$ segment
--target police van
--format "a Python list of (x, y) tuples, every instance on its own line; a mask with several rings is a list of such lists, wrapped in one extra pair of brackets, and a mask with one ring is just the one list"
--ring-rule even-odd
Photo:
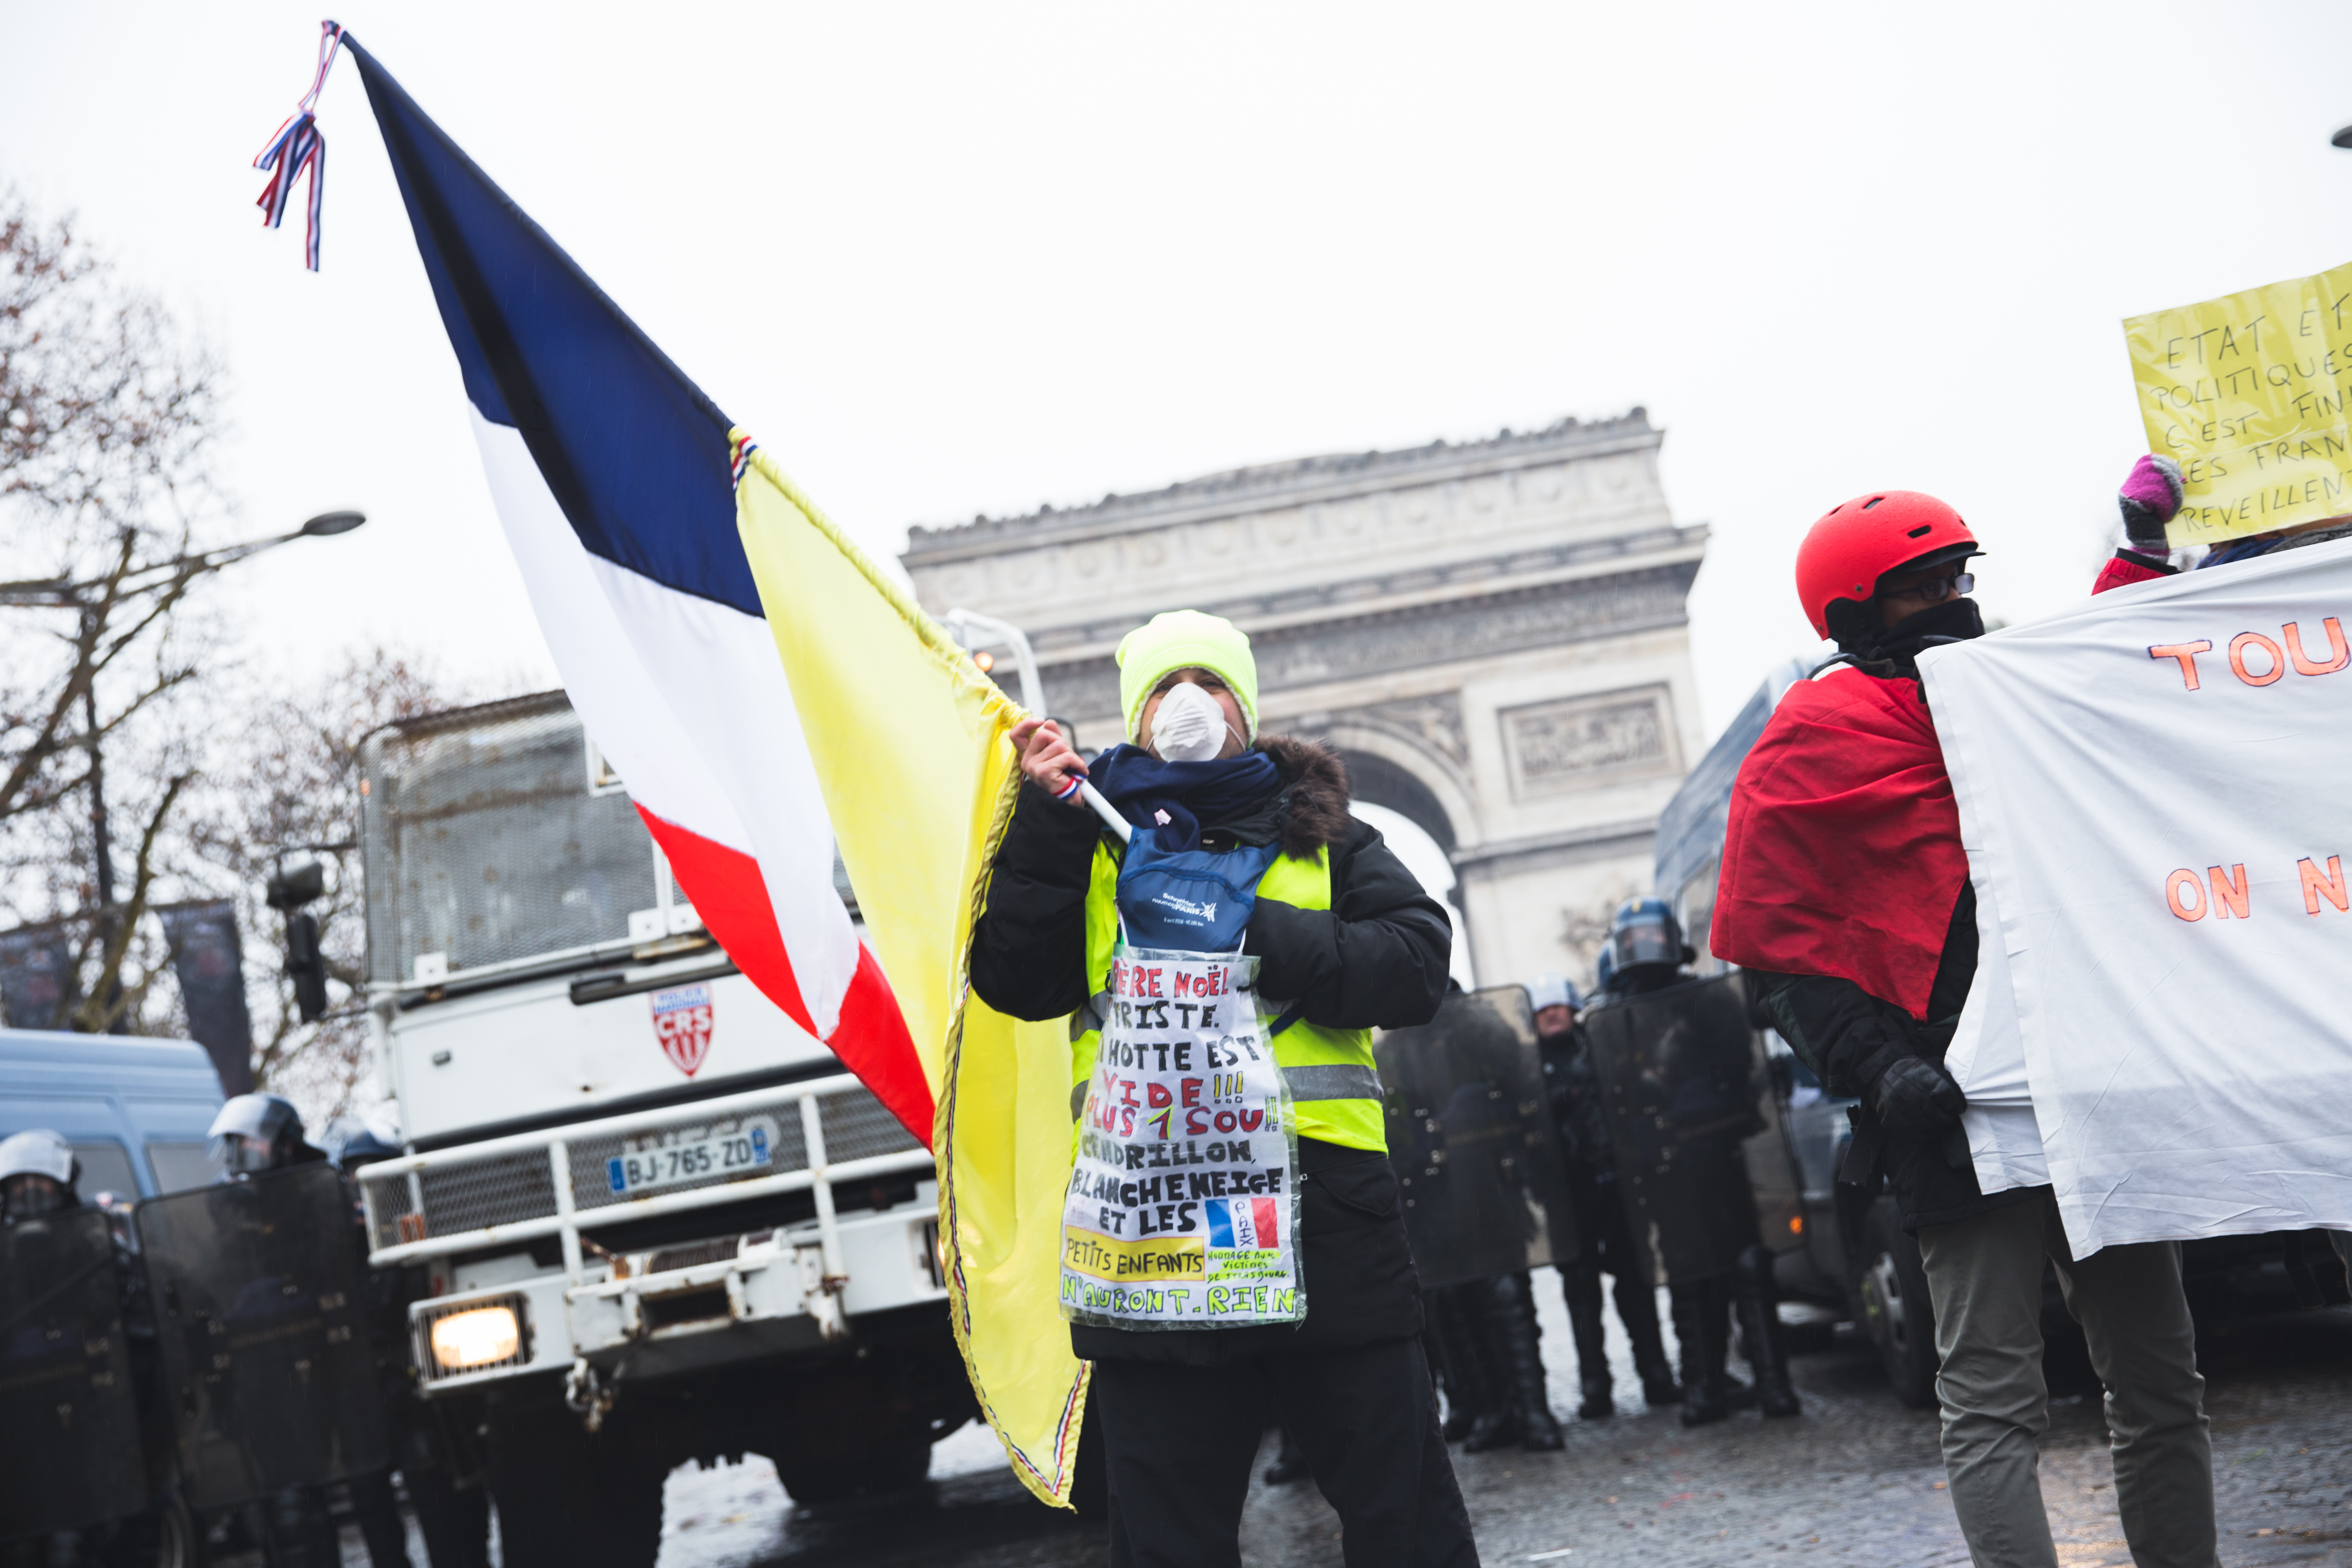
[(382, 1089), (396, 1104), (405, 1152), (359, 1173), (371, 1265), (416, 1280), (407, 1317), (421, 1393), (487, 1474), (508, 1563), (652, 1563), (658, 1542), (663, 1476), (680, 1462), (766, 1455), (802, 1503), (907, 1487), (925, 1478), (931, 1444), (978, 1413), (949, 1324), (931, 1155), (831, 1053), (753, 986), (704, 929), (626, 794), (560, 691), (399, 722), (368, 738), (361, 752), (370, 1011)]
[[(1895, 1393), (1908, 1406), (1932, 1408), (1937, 1368), (1933, 1316), (1916, 1239), (1904, 1233), (1891, 1192), (1868, 1193), (1835, 1182), (1852, 1131), (1847, 1113), (1854, 1100), (1832, 1098), (1774, 1030), (1765, 1029), (1770, 1073), (1766, 1127), (1744, 1150), (1764, 1235), (1776, 1254), (1775, 1278), (1784, 1300), (1811, 1304), (1857, 1324), (1876, 1349)], [(1700, 974), (1724, 973), (1731, 968), (1706, 951), (1730, 799), (1740, 764), (1762, 733), (1783, 693), (1808, 676), (1808, 665), (1793, 658), (1775, 667), (1692, 771), (1662, 814), (1655, 837), (1654, 887), (1698, 952)], [(2343, 1270), (2321, 1231), (2205, 1239), (2183, 1244), (2184, 1283), (2192, 1309), (2204, 1320), (2227, 1312), (2336, 1304), (2347, 1300)], [(2080, 1332), (2064, 1310), (2053, 1274), (2045, 1274), (2044, 1335), (2054, 1345), (2079, 1346)]]
[(0, 1139), (35, 1127), (54, 1130), (71, 1145), (79, 1165), (79, 1191), (86, 1202), (105, 1192), (133, 1200), (208, 1184), (218, 1173), (205, 1155), (206, 1132), (225, 1099), (215, 1068), (205, 1050), (191, 1042), (0, 1028)]

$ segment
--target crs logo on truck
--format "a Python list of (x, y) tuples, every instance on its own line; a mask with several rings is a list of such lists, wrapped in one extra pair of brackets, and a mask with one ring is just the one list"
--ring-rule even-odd
[(664, 1053), (683, 1074), (693, 1077), (708, 1058), (714, 1028), (714, 1012), (710, 988), (706, 983), (652, 992), (650, 998), (652, 1016), (656, 1038)]

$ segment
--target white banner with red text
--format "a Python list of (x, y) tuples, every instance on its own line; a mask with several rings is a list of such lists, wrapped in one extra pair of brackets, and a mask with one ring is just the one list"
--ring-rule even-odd
[(1988, 1190), (2027, 1184), (2046, 1170), (2076, 1257), (2116, 1244), (2322, 1226), (2352, 1230), (2352, 542), (2298, 549), (2113, 590), (2074, 610), (1921, 656), (1925, 689), (1957, 792), (1985, 949), (1948, 1063), (1973, 1101), (1967, 1123), (1978, 1173)]

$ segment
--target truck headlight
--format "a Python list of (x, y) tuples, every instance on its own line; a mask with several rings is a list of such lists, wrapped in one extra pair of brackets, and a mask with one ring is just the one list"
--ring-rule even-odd
[(434, 1321), (430, 1330), (430, 1346), (436, 1362), (445, 1372), (457, 1372), (515, 1357), (520, 1347), (520, 1330), (515, 1308), (502, 1303), (457, 1311)]

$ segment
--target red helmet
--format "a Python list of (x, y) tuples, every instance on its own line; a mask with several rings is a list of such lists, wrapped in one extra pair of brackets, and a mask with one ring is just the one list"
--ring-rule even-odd
[(1965, 522), (1949, 505), (1925, 493), (1904, 490), (1870, 492), (1833, 508), (1811, 526), (1797, 554), (1795, 584), (1815, 633), (1831, 638), (1830, 606), (1838, 600), (1868, 602), (1881, 575), (1906, 567), (1922, 567), (1983, 552)]

